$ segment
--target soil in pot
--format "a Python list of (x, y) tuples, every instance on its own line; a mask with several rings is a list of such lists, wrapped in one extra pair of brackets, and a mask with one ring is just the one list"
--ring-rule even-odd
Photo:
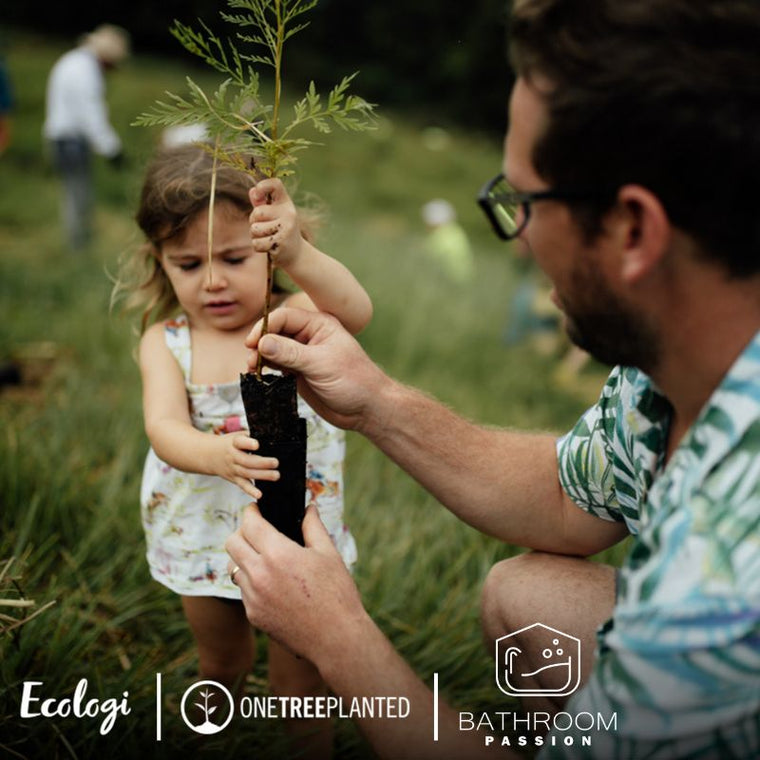
[(254, 373), (245, 373), (240, 376), (241, 393), (251, 436), (259, 441), (258, 455), (276, 457), (279, 462), (280, 479), (274, 482), (257, 480), (256, 486), (262, 493), (258, 506), (263, 516), (285, 535), (303, 545), (302, 526), (306, 500), (306, 420), (298, 416), (296, 378), (292, 375), (263, 374), (260, 378)]

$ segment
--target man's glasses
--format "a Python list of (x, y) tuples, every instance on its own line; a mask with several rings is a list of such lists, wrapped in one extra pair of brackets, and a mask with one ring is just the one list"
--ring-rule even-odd
[(507, 182), (503, 174), (499, 174), (484, 185), (478, 194), (477, 201), (489, 220), (497, 236), (506, 241), (516, 238), (525, 228), (528, 222), (532, 203), (543, 200), (581, 200), (599, 196), (600, 194), (581, 191), (568, 191), (552, 189), (534, 192), (517, 192)]

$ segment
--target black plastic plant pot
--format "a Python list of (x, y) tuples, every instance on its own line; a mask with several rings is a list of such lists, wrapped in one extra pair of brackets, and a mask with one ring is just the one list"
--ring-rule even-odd
[(296, 378), (291, 375), (263, 374), (260, 379), (253, 373), (245, 373), (240, 376), (241, 393), (251, 436), (259, 441), (258, 455), (276, 457), (279, 462), (280, 479), (274, 482), (258, 480), (255, 484), (262, 494), (258, 502), (259, 509), (264, 517), (282, 533), (303, 546), (302, 525), (305, 509), (306, 477), (306, 420), (298, 416)]

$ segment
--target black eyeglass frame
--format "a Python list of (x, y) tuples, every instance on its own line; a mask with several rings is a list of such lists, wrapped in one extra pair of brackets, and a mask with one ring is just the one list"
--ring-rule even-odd
[[(558, 200), (562, 201), (585, 200), (602, 197), (602, 193), (593, 191), (552, 189), (532, 192), (517, 192), (493, 194), (493, 188), (501, 182), (507, 182), (503, 173), (499, 173), (482, 187), (477, 196), (477, 203), (484, 212), (497, 236), (504, 241), (509, 241), (518, 237), (528, 224), (532, 202), (544, 200)], [(521, 222), (515, 225), (515, 230), (510, 233), (501, 224), (494, 208), (495, 204), (507, 204), (521, 207), (523, 212)]]

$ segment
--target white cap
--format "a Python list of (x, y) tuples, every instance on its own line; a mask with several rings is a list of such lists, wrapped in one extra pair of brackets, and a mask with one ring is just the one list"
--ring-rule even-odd
[(83, 38), (82, 45), (94, 53), (96, 57), (104, 63), (114, 66), (120, 63), (130, 54), (130, 39), (128, 33), (120, 27), (109, 24), (102, 24)]
[(456, 217), (456, 214), (453, 205), (444, 199), (434, 199), (425, 204), (422, 209), (422, 215), (426, 224), (430, 226), (439, 226), (454, 221)]

